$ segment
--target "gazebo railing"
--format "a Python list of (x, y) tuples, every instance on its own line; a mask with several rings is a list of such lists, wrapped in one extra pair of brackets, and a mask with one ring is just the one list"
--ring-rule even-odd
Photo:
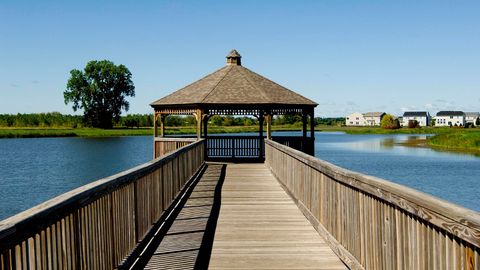
[[(214, 135), (206, 138), (206, 158), (209, 160), (256, 161), (264, 161), (265, 137), (253, 136), (218, 136)], [(305, 138), (298, 136), (276, 136), (271, 139), (288, 147), (310, 154), (313, 154), (313, 146), (314, 140), (309, 137)]]
[(302, 138), (304, 137), (294, 136), (272, 136), (272, 140), (281, 144), (308, 154), (313, 155), (314, 149), (314, 140), (310, 137)]
[(262, 137), (256, 136), (212, 136), (206, 138), (206, 157), (211, 160), (234, 160), (249, 159), (254, 160), (259, 159), (263, 159), (263, 150), (262, 152), (264, 141)]

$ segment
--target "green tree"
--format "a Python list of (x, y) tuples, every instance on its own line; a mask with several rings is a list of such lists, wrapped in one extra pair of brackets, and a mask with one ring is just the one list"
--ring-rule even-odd
[(131, 79), (132, 75), (128, 69), (123, 65), (115, 65), (113, 62), (106, 60), (100, 61), (89, 61), (83, 71), (75, 69), (70, 71), (70, 77), (67, 83), (67, 89), (64, 93), (65, 105), (73, 101), (73, 110), (76, 111), (81, 108), (84, 112), (84, 122), (94, 127), (109, 128), (113, 127), (113, 121), (118, 122), (122, 110), (128, 111), (130, 104), (126, 101), (126, 97), (135, 95), (135, 88)]
[(400, 125), (399, 120), (392, 115), (388, 114), (387, 114), (382, 118), (381, 123), (381, 127), (385, 129), (396, 129), (400, 128)]

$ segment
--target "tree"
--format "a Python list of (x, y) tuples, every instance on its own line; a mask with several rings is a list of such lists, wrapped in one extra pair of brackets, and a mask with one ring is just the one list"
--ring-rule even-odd
[(126, 97), (135, 95), (135, 88), (131, 79), (132, 75), (128, 69), (123, 65), (115, 65), (113, 62), (106, 60), (101, 61), (92, 61), (88, 62), (83, 72), (76, 69), (70, 71), (70, 77), (67, 83), (67, 89), (64, 93), (65, 105), (73, 101), (73, 110), (76, 111), (81, 108), (84, 112), (84, 122), (94, 127), (109, 128), (113, 127), (113, 121), (118, 122), (122, 110), (128, 111), (130, 104), (126, 101)]
[(381, 127), (385, 129), (396, 129), (400, 128), (400, 125), (399, 120), (392, 115), (388, 114), (385, 114), (381, 121)]

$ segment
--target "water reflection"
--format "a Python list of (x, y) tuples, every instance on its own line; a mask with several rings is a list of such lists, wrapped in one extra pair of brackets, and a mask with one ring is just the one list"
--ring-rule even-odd
[(429, 135), (367, 135), (331, 134), (322, 132), (316, 134), (316, 156), (342, 167), (387, 179), (422, 191), (475, 210), (480, 211), (480, 158), (473, 154), (448, 152), (435, 150), (422, 145)]

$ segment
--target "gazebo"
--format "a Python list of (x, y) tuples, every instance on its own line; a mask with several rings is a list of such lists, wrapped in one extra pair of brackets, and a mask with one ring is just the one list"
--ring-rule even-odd
[[(170, 115), (193, 115), (196, 120), (196, 139), (206, 139), (206, 160), (260, 161), (264, 160), (264, 138), (271, 139), (310, 154), (314, 153), (314, 109), (318, 104), (246, 68), (241, 65), (241, 56), (236, 50), (232, 50), (226, 57), (226, 66), (150, 104), (154, 109), (154, 157), (157, 157), (175, 148), (188, 143), (188, 139), (165, 137), (165, 116)], [(256, 117), (259, 123), (259, 132), (257, 136), (208, 136), (208, 119), (214, 115), (248, 115)], [(273, 115), (297, 114), (302, 116), (302, 136), (294, 136), (272, 137), (271, 126)], [(307, 129), (308, 117), (310, 117), (310, 133)], [(263, 133), (264, 122), (266, 122), (266, 137)], [(160, 133), (158, 129), (158, 122), (160, 122)]]

